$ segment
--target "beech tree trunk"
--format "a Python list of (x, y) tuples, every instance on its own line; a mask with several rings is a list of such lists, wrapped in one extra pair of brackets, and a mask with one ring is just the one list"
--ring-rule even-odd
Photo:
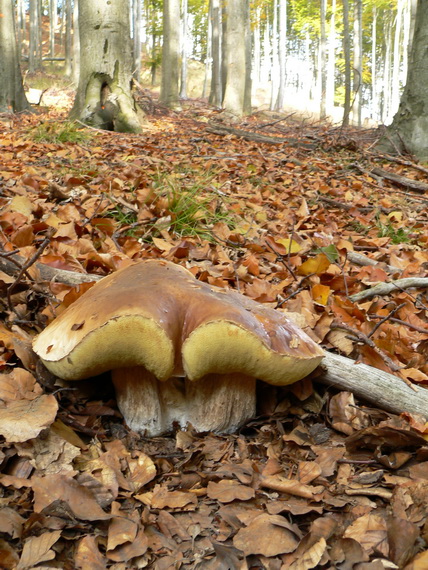
[(222, 93), (221, 70), (221, 56), (220, 45), (221, 23), (220, 0), (210, 0), (210, 15), (212, 35), (211, 38), (211, 53), (212, 57), (211, 76), (211, 85), (210, 90), (209, 103), (217, 107), (221, 106)]
[(131, 91), (132, 62), (130, 33), (129, 4), (127, 0), (79, 0), (80, 65), (79, 83), (73, 108), (70, 115), (74, 119), (78, 119), (90, 125), (107, 130), (136, 133), (141, 131), (140, 118)]
[(160, 101), (169, 107), (179, 107), (179, 64), (180, 42), (180, 0), (164, 0), (163, 7), (163, 36), (162, 59), (162, 68)]
[(353, 123), (361, 127), (361, 121), (362, 117), (361, 113), (362, 99), (363, 72), (362, 65), (363, 58), (362, 35), (362, 0), (354, 0), (354, 37), (353, 70), (353, 92), (354, 100), (352, 108)]
[(29, 105), (26, 98), (23, 86), (15, 34), (15, 22), (13, 10), (14, 0), (0, 0), (0, 12), (2, 15), (0, 22), (0, 112), (19, 112), (28, 109)]
[(349, 18), (349, 4), (348, 0), (343, 0), (343, 46), (345, 65), (345, 75), (344, 80), (345, 88), (344, 111), (342, 125), (346, 128), (349, 124), (349, 117), (351, 105), (351, 64), (350, 41)]
[(227, 70), (227, 74), (223, 104), (224, 109), (229, 112), (238, 117), (250, 112), (251, 102), (251, 81), (250, 77), (251, 57), (250, 25), (249, 16), (249, 7), (248, 0), (227, 0), (226, 5), (226, 19), (227, 23), (223, 46), (225, 50)]
[(420, 160), (424, 161), (428, 160), (428, 92), (427, 88), (428, 78), (428, 11), (424, 0), (418, 0), (415, 28), (408, 68), (407, 81), (401, 99), (398, 111), (395, 115), (392, 123), (387, 129), (386, 136), (378, 143), (377, 148), (382, 151), (386, 151), (390, 153), (409, 153), (414, 155)]

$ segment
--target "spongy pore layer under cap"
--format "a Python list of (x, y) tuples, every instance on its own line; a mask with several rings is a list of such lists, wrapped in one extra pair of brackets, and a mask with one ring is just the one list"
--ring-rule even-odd
[(84, 294), (45, 329), (34, 342), (34, 349), (51, 372), (65, 379), (74, 380), (88, 377), (111, 369), (132, 366), (143, 366), (161, 380), (186, 374), (192, 381), (212, 372), (220, 373), (235, 372), (251, 375), (272, 384), (286, 384), (296, 381), (310, 373), (322, 359), (323, 351), (300, 329), (284, 317), (280, 312), (255, 302), (238, 293), (222, 290), (196, 280), (192, 274), (182, 267), (163, 260), (149, 260), (136, 263), (106, 277)]

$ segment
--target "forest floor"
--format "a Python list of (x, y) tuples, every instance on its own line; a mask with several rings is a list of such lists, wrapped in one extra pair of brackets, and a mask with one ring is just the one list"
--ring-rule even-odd
[[(229, 129), (217, 112), (198, 102), (187, 103), (179, 114), (162, 108), (146, 94), (141, 102), (149, 116), (142, 136), (103, 132), (68, 123), (64, 110), (0, 117), (0, 166), (1, 286), (0, 357), (0, 567), (6, 569), (53, 568), (94, 570), (127, 568), (232, 570), (428, 568), (428, 426), (424, 417), (404, 413), (398, 416), (354, 398), (354, 394), (317, 383), (316, 374), (285, 389), (260, 388), (259, 415), (233, 436), (179, 430), (169, 436), (147, 439), (129, 431), (119, 413), (110, 384), (105, 379), (67, 384), (48, 375), (31, 350), (31, 339), (90, 286), (41, 279), (40, 263), (54, 269), (104, 276), (139, 259), (162, 258), (188, 267), (201, 282), (237, 290), (290, 316), (321, 346), (395, 375), (397, 386), (405, 381), (421, 392), (428, 383), (428, 304), (425, 280), (397, 285), (381, 295), (371, 291), (375, 284), (428, 277), (427, 169), (408, 158), (384, 157), (373, 149), (381, 131), (348, 129), (260, 112)], [(355, 297), (360, 291), (370, 291), (365, 298)]]

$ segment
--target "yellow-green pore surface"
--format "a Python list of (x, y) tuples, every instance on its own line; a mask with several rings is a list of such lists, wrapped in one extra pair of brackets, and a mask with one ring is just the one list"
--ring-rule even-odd
[(90, 289), (44, 330), (34, 342), (34, 349), (51, 372), (67, 380), (83, 379), (111, 369), (132, 366), (143, 366), (161, 380), (186, 374), (190, 380), (196, 380), (209, 373), (241, 372), (276, 385), (292, 383), (309, 374), (321, 361), (324, 353), (304, 332), (278, 312), (255, 302), (238, 293), (223, 291), (196, 280), (189, 271), (173, 263), (161, 260), (148, 260), (125, 268), (105, 278)]

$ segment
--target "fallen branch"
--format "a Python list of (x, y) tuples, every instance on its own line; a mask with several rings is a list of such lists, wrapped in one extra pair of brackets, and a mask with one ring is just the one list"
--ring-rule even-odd
[(412, 179), (393, 173), (378, 167), (374, 167), (369, 173), (375, 177), (380, 177), (388, 180), (398, 186), (406, 189), (416, 191), (414, 192), (424, 193), (428, 191), (428, 184)]
[[(35, 263), (32, 267), (37, 270), (41, 280), (46, 281), (54, 281), (66, 284), (72, 286), (88, 282), (98, 281), (103, 277), (99, 275), (93, 275), (58, 269), (41, 263)], [(0, 254), (0, 270), (12, 277), (19, 275), (26, 262), (23, 258), (15, 254), (11, 256), (5, 253), (6, 257)]]
[(349, 297), (351, 301), (358, 302), (379, 295), (379, 296), (386, 295), (394, 291), (412, 288), (428, 288), (428, 278), (410, 277), (412, 278), (405, 278), (385, 283), (380, 283), (371, 288), (352, 295)]
[(349, 390), (359, 398), (384, 410), (398, 414), (405, 412), (422, 415), (428, 419), (428, 390), (422, 387), (415, 391), (411, 388), (398, 377), (365, 364), (361, 363), (356, 364), (353, 360), (336, 354), (327, 353), (319, 368), (323, 373), (314, 380), (329, 386), (333, 386), (341, 390)]
[(245, 130), (218, 124), (210, 124), (206, 129), (208, 132), (219, 135), (224, 136), (232, 134), (232, 135), (259, 143), (272, 144), (291, 144), (295, 146), (300, 146), (309, 149), (316, 148), (313, 142), (306, 142), (295, 138), (273, 137)]

